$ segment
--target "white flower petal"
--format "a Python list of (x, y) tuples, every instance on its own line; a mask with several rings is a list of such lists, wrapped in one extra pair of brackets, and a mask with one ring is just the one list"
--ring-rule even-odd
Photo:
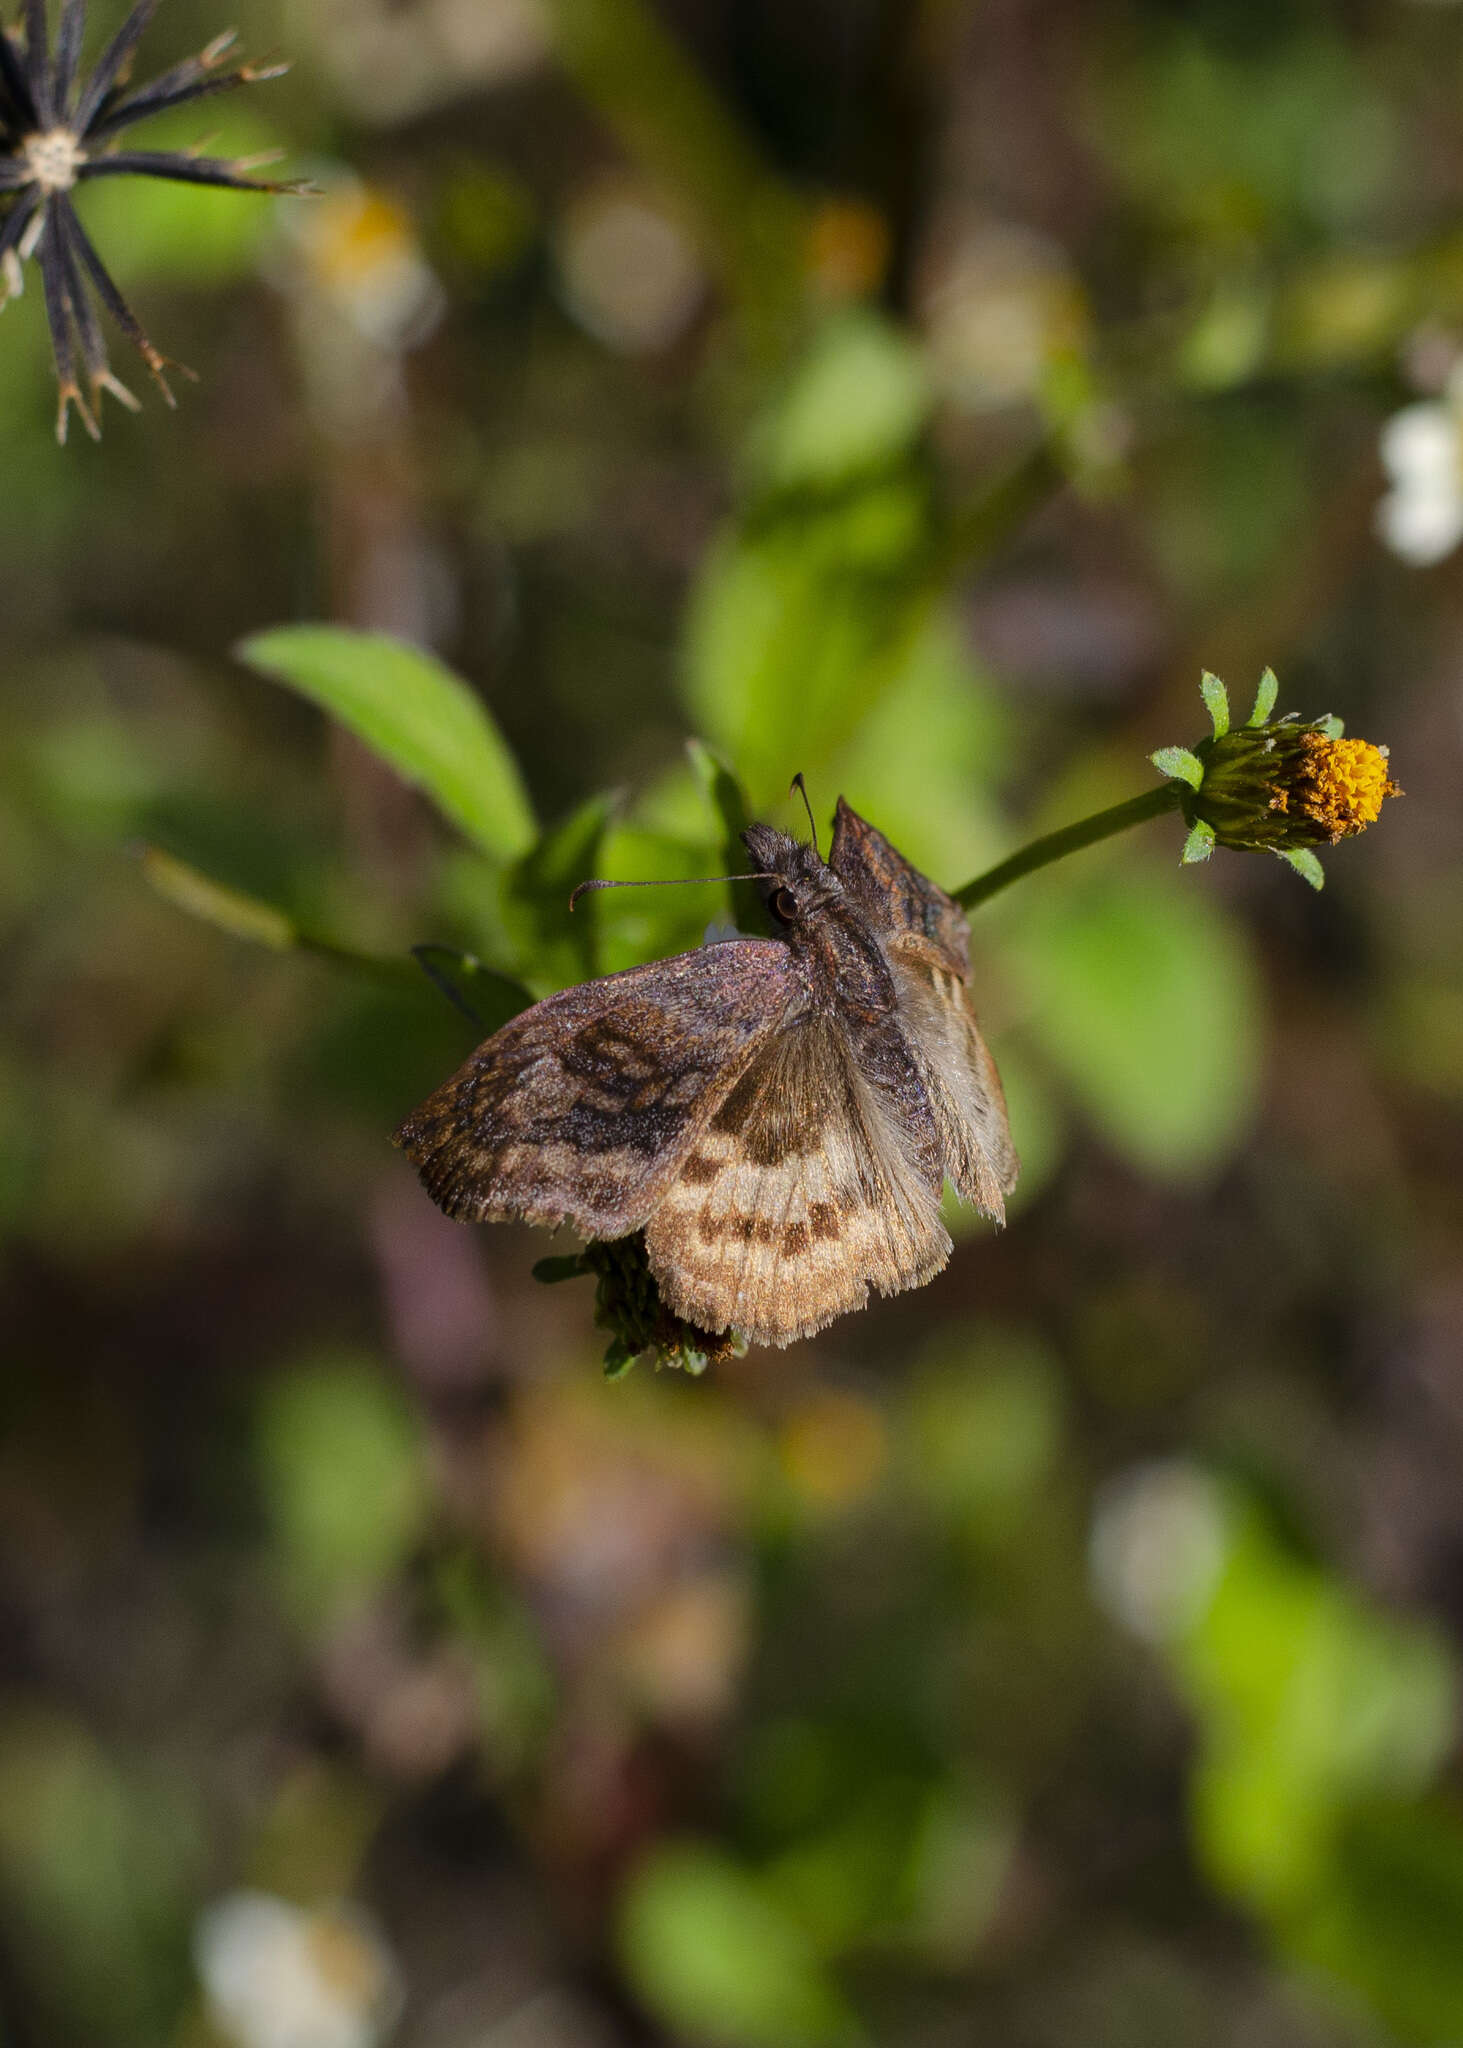
[(1161, 1643), (1179, 1634), (1201, 1615), (1222, 1569), (1229, 1538), (1223, 1493), (1212, 1479), (1198, 1467), (1174, 1459), (1143, 1464), (1111, 1480), (1100, 1492), (1095, 1507), (1089, 1545), (1090, 1571), (1098, 1600), (1115, 1619), (1146, 1640)]
[(1450, 488), (1414, 487), (1410, 482), (1387, 493), (1375, 508), (1375, 527), (1381, 539), (1398, 557), (1415, 567), (1427, 567), (1445, 558), (1463, 539), (1463, 494), (1455, 481)]
[(1403, 408), (1386, 422), (1380, 434), (1379, 451), (1381, 462), (1394, 481), (1407, 485), (1420, 480), (1438, 485), (1450, 479), (1455, 492), (1460, 488), (1460, 455), (1459, 424), (1450, 406), (1434, 401), (1422, 401)]
[(218, 1901), (199, 1915), (194, 1934), (195, 1961), (218, 2027), (240, 2048), (376, 2048), (396, 2018), (401, 2005), (401, 1982), (392, 1956), (366, 1920), (352, 1909), (336, 1905), (311, 1914), (271, 1894), (241, 1890)]

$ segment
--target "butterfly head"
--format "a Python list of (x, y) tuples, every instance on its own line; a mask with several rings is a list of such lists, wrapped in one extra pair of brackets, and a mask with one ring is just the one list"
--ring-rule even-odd
[(793, 928), (812, 915), (844, 900), (842, 884), (813, 848), (770, 826), (758, 824), (750, 826), (742, 836), (754, 863), (766, 878), (758, 884), (770, 914), (779, 929)]

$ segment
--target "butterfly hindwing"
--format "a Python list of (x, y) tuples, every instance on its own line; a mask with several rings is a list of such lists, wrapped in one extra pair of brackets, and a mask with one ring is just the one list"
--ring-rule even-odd
[(697, 1135), (796, 1002), (801, 988), (786, 947), (770, 940), (743, 939), (712, 946), (564, 990), (521, 1014), (479, 1047), (462, 1069), (407, 1119), (395, 1135), (439, 1207), (460, 1220), (568, 1224), (588, 1238), (615, 1238), (641, 1227)]
[(783, 1346), (865, 1303), (870, 1286), (887, 1295), (925, 1282), (944, 1265), (951, 1247), (939, 1214), (940, 1179), (936, 1135), (912, 1072), (896, 1072), (903, 1056), (896, 1033), (861, 1062), (853, 1036), (834, 1018), (810, 1014), (783, 1031), (752, 1060), (679, 1165), (646, 1229), (647, 1253), (663, 1297), (675, 1313), (709, 1330), (738, 1329), (755, 1342)]

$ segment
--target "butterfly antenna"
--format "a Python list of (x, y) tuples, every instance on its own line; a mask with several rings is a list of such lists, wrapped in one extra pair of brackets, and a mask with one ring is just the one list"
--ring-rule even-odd
[(573, 912), (580, 897), (588, 892), (614, 888), (660, 886), (697, 886), (710, 883), (776, 880), (776, 876), (766, 872), (712, 877), (662, 878), (638, 880), (591, 879), (580, 882), (572, 892), (569, 901), (569, 910)]
[(802, 798), (810, 827), (815, 855), (821, 861), (822, 857), (818, 839), (818, 832), (802, 771), (794, 775), (789, 786), (789, 798), (795, 789)]

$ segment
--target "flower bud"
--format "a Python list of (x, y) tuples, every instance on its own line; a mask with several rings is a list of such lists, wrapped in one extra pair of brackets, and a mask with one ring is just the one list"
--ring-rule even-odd
[(1200, 743), (1194, 750), (1204, 768), (1202, 783), (1185, 808), (1212, 827), (1218, 844), (1234, 848), (1287, 850), (1336, 843), (1376, 822), (1384, 798), (1402, 794), (1388, 774), (1388, 749), (1360, 739), (1333, 737), (1326, 720), (1311, 724), (1282, 720), (1255, 728), (1246, 727)]
[(1172, 781), (1191, 832), (1182, 857), (1188, 862), (1206, 859), (1216, 844), (1239, 850), (1269, 850), (1286, 860), (1316, 887), (1322, 884), (1321, 868), (1310, 849), (1360, 833), (1377, 820), (1384, 799), (1403, 793), (1389, 775), (1387, 747), (1343, 736), (1340, 721), (1331, 717), (1303, 723), (1293, 714), (1272, 718), (1278, 686), (1272, 671), (1265, 671), (1248, 724), (1231, 730), (1227, 691), (1217, 677), (1206, 673), (1200, 687), (1211, 716), (1212, 733), (1192, 748), (1164, 748), (1152, 756), (1155, 765)]

